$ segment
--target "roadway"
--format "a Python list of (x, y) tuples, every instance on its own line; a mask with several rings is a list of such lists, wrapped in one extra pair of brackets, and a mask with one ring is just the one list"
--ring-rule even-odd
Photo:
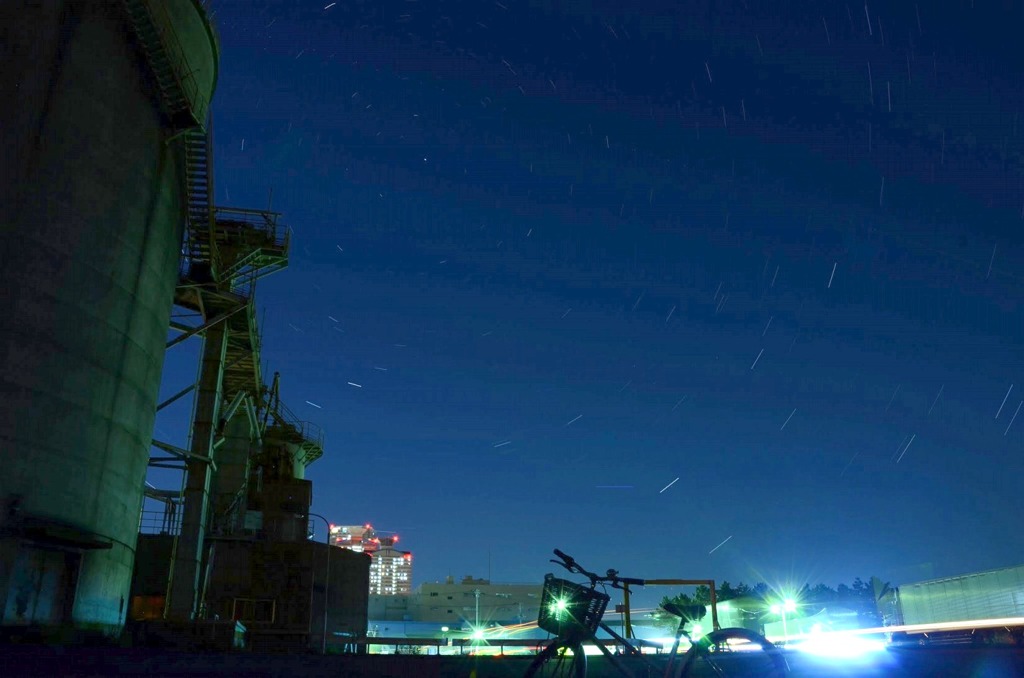
[[(26, 645), (0, 645), (0, 664), (3, 676), (162, 676), (235, 675), (290, 678), (322, 676), (420, 678), (464, 678), (474, 674), (478, 678), (515, 678), (522, 676), (530, 657), (375, 655), (341, 656), (293, 655), (260, 655), (249, 653), (179, 653), (138, 648), (64, 647)], [(1024, 648), (1004, 646), (977, 647), (976, 646), (890, 648), (867, 657), (845, 659), (816, 657), (792, 651), (787, 652), (794, 677), (919, 678), (925, 676), (932, 678), (1019, 678), (1024, 675)], [(591, 678), (611, 678), (617, 675), (603, 658), (595, 658), (588, 664)]]

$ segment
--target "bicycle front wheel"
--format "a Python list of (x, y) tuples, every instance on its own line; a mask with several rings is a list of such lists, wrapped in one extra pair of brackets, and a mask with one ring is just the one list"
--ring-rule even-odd
[(684, 657), (678, 676), (682, 678), (702, 678), (706, 676), (714, 676), (718, 678), (736, 678), (757, 676), (763, 678), (781, 678), (789, 675), (789, 668), (785, 657), (780, 649), (760, 634), (744, 628), (727, 628), (711, 632), (694, 643)]
[(525, 674), (525, 678), (586, 678), (587, 662), (582, 643), (564, 641), (560, 639), (556, 639), (537, 655), (529, 666)]

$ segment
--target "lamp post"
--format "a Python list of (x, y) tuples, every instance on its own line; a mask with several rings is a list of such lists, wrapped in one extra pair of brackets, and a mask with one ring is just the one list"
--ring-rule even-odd
[(795, 612), (797, 608), (795, 600), (787, 599), (780, 603), (773, 604), (770, 609), (773, 614), (781, 615), (783, 630), (784, 642), (788, 642), (788, 633), (786, 617), (787, 612)]
[(327, 546), (324, 594), (323, 627), (321, 649), (322, 654), (326, 655), (326, 650), (327, 632), (329, 580), (330, 574), (330, 522), (322, 515), (310, 512), (306, 512), (308, 516), (319, 518), (324, 521), (326, 529), (325, 543)]

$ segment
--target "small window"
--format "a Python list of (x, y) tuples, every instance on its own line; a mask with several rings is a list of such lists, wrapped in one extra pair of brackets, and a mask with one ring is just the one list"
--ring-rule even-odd
[(275, 600), (271, 599), (257, 599), (235, 598), (233, 608), (233, 618), (240, 621), (248, 623), (273, 623), (275, 619)]
[(436, 597), (439, 595), (438, 592), (430, 592), (430, 597)]
[(453, 610), (452, 609), (448, 609), (447, 612), (448, 614), (452, 614), (453, 612)]

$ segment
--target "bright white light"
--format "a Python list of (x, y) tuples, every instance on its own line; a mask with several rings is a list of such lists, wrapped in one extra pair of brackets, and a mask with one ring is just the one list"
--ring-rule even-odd
[(814, 633), (811, 638), (794, 645), (796, 650), (818, 656), (838, 658), (854, 658), (861, 657), (886, 650), (886, 644), (882, 641), (849, 634), (825, 633)]

